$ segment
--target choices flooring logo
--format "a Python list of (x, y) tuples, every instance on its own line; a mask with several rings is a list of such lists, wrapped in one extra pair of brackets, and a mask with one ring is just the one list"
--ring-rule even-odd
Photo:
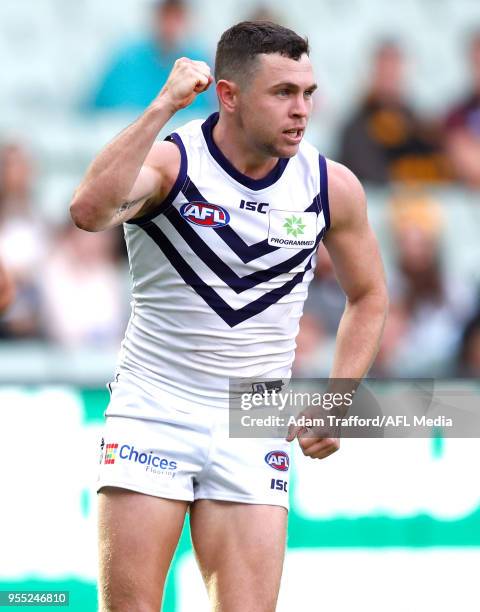
[(145, 468), (146, 471), (157, 476), (165, 476), (173, 478), (176, 473), (178, 465), (176, 461), (160, 455), (152, 450), (139, 450), (130, 444), (107, 443), (105, 447), (104, 465), (110, 465), (114, 464), (118, 465), (124, 461), (134, 463)]
[(117, 455), (118, 447), (118, 443), (111, 443), (106, 445), (105, 455), (105, 459), (104, 463), (107, 464), (114, 464)]

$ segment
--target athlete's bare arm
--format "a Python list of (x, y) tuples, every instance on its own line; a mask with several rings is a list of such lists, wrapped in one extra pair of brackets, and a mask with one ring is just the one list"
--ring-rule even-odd
[(325, 245), (332, 260), (337, 278), (347, 297), (346, 307), (338, 329), (335, 354), (330, 378), (361, 379), (366, 375), (377, 353), (386, 317), (388, 305), (388, 296), (383, 267), (376, 239), (368, 222), (365, 193), (360, 183), (353, 173), (344, 166), (334, 162), (328, 162), (330, 202), (331, 228), (326, 234)]
[[(329, 161), (328, 166), (330, 211), (331, 225), (324, 242), (332, 260), (337, 278), (346, 295), (346, 306), (338, 328), (334, 359), (330, 379), (362, 379), (368, 371), (378, 351), (388, 308), (388, 298), (383, 267), (376, 239), (368, 222), (366, 208), (366, 200), (364, 190), (355, 175), (343, 165)], [(335, 438), (309, 437), (299, 437), (299, 442), (304, 454), (314, 458), (324, 458), (339, 449), (339, 440)], [(305, 429), (299, 426), (290, 429), (287, 439), (292, 440)]]
[(180, 153), (176, 145), (170, 142), (155, 143), (156, 137), (167, 122), (178, 110), (191, 104), (198, 93), (205, 91), (213, 81), (208, 64), (180, 57), (176, 62), (165, 85), (157, 97), (137, 120), (123, 131), (101, 151), (91, 164), (83, 180), (75, 192), (70, 209), (75, 224), (82, 229), (89, 231), (97, 231), (109, 228), (146, 213), (151, 206), (165, 198), (176, 180), (180, 165)]

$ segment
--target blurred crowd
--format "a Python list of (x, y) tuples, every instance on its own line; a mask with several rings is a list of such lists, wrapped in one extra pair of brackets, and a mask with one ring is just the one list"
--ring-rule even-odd
[(124, 302), (122, 252), (118, 247), (118, 231), (91, 234), (80, 231), (70, 222), (58, 227), (49, 227), (38, 211), (35, 200), (33, 161), (26, 150), (18, 144), (7, 144), (0, 150), (0, 257), (2, 264), (0, 271), (0, 304), (4, 313), (0, 318), (0, 340), (42, 340), (72, 347), (84, 345), (103, 346), (117, 342), (123, 331), (127, 312)]
[[(347, 165), (367, 187), (380, 186), (390, 192), (387, 215), (395, 265), (388, 278), (391, 306), (382, 343), (371, 376), (477, 376), (480, 372), (480, 294), (475, 282), (449, 274), (442, 254), (442, 238), (448, 228), (431, 186), (456, 186), (480, 194), (480, 23), (478, 31), (470, 34), (464, 55), (470, 74), (470, 89), (439, 117), (420, 117), (413, 101), (408, 99), (405, 69), (406, 59), (401, 44), (389, 38), (379, 42), (371, 58), (368, 84), (337, 135), (334, 159)], [(0, 342), (37, 341), (70, 348), (119, 346), (129, 314), (128, 274), (121, 229), (93, 234), (80, 231), (69, 222), (55, 227), (41, 216), (36, 198), (37, 164), (27, 143), (16, 141), (0, 144)], [(85, 105), (90, 113), (124, 108), (141, 113), (161, 88), (176, 57), (185, 56), (212, 63), (213, 49), (204, 49), (189, 37), (190, 12), (185, 0), (163, 0), (152, 5), (151, 31), (141, 40), (119, 47), (88, 97)], [(338, 324), (345, 303), (325, 248), (321, 247), (298, 338), (295, 374), (302, 376), (327, 376)], [(216, 109), (215, 92), (198, 97), (193, 110), (202, 118)], [(270, 19), (288, 24), (281, 17), (260, 6), (249, 18)]]

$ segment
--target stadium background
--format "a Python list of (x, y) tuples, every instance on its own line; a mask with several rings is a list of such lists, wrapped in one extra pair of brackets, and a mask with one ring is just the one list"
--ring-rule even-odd
[[(108, 109), (90, 100), (112, 56), (120, 46), (147, 34), (151, 6), (147, 0), (102, 1), (84, 0), (2, 0), (0, 7), (0, 147), (4, 166), (6, 148), (13, 146), (16, 166), (29, 188), (29, 208), (16, 211), (0, 183), (0, 256), (17, 283), (17, 301), (0, 320), (0, 488), (0, 589), (70, 589), (72, 610), (92, 612), (96, 607), (95, 506), (94, 484), (100, 426), (107, 399), (104, 383), (111, 378), (120, 337), (128, 312), (128, 270), (116, 236), (79, 238), (68, 226), (68, 201), (95, 152), (138, 114), (129, 108)], [(478, 441), (434, 438), (419, 440), (344, 440), (341, 451), (322, 463), (309, 462), (297, 453), (293, 474), (288, 554), (278, 610), (282, 612), (298, 607), (403, 611), (460, 609), (464, 612), (478, 610), (477, 570), (480, 559), (480, 507)], [(479, 243), (476, 230), (480, 212), (478, 187), (447, 173), (433, 182), (408, 179), (366, 182), (370, 218), (379, 236), (392, 295), (393, 312), (374, 374), (379, 376), (478, 377), (478, 360), (462, 361), (465, 332), (478, 311)], [(369, 76), (374, 48), (382, 41), (394, 41), (406, 54), (405, 90), (416, 112), (438, 126), (448, 111), (472, 86), (466, 49), (469, 34), (480, 27), (480, 5), (477, 0), (404, 0), (394, 5), (380, 0), (299, 0), (294, 3), (267, 3), (263, 6), (310, 39), (320, 92), (308, 137), (327, 155), (337, 160), (343, 126), (360, 101)], [(314, 283), (299, 344), (297, 375), (325, 375), (331, 358), (338, 299), (325, 261)], [(406, 282), (399, 261), (406, 226), (415, 226), (426, 240), (415, 254), (419, 259), (433, 240), (444, 290), (434, 306), (406, 310), (402, 298)], [(212, 54), (218, 36), (230, 24), (260, 9), (254, 2), (199, 0), (191, 3), (192, 28), (187, 42)], [(168, 612), (208, 610), (185, 530), (169, 579), (164, 609)], [(174, 119), (181, 123), (200, 110)], [(86, 258), (87, 271), (77, 264)]]

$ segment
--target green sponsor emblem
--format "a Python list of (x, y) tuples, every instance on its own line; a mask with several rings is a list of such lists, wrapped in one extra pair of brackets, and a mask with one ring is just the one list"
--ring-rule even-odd
[(302, 219), (300, 217), (296, 217), (293, 215), (286, 219), (283, 227), (287, 229), (287, 235), (292, 234), (295, 238), (299, 235), (304, 233), (305, 224), (302, 223)]

